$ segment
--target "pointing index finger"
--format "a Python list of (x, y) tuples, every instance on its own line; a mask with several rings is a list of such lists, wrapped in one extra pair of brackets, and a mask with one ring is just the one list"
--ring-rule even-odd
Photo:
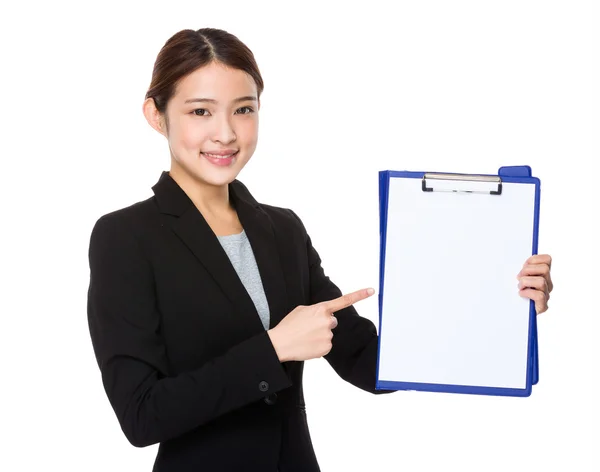
[(358, 302), (371, 296), (375, 291), (371, 288), (367, 289), (363, 289), (350, 293), (344, 295), (338, 298), (329, 301), (323, 302), (325, 307), (332, 312), (336, 312), (342, 309), (350, 306)]

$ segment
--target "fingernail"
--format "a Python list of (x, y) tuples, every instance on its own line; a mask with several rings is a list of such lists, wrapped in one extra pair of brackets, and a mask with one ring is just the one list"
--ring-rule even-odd
[(370, 296), (371, 295), (374, 293), (374, 289), (373, 288), (369, 288), (368, 290), (367, 288), (367, 292)]

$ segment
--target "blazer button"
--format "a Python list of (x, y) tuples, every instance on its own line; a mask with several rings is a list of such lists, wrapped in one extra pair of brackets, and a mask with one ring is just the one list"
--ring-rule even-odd
[(266, 381), (262, 381), (259, 383), (259, 387), (260, 391), (265, 392), (269, 389), (269, 385)]
[(274, 405), (277, 401), (278, 396), (277, 393), (273, 393), (264, 398), (264, 402), (268, 405)]

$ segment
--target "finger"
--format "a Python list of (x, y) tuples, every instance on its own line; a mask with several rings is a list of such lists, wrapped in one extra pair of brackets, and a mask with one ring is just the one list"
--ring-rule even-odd
[(338, 321), (336, 317), (332, 315), (331, 316), (331, 323), (330, 328), (331, 330), (335, 329), (338, 325)]
[(518, 285), (519, 290), (532, 289), (543, 292), (543, 293), (548, 301), (550, 297), (547, 281), (544, 277), (537, 276), (533, 277), (524, 277), (520, 278)]
[(519, 279), (524, 276), (543, 276), (546, 280), (549, 294), (553, 289), (553, 283), (551, 277), (550, 270), (550, 266), (544, 263), (540, 264), (533, 264), (525, 265), (516, 277)]
[(546, 264), (526, 264), (521, 270), (517, 276), (544, 276), (550, 273), (550, 267)]
[(548, 290), (547, 281), (544, 277), (538, 276), (524, 276), (519, 279), (518, 285), (519, 289), (532, 288), (543, 291), (546, 294), (548, 294)]
[(540, 314), (546, 311), (548, 309), (546, 295), (542, 292), (538, 290), (530, 289), (524, 289), (519, 292), (520, 297), (527, 298), (534, 300), (535, 304), (536, 313)]
[(552, 260), (551, 256), (547, 254), (540, 254), (536, 255), (533, 255), (528, 258), (525, 263), (526, 264), (547, 264), (551, 269)]
[(321, 303), (325, 308), (333, 313), (342, 309), (350, 306), (357, 302), (367, 298), (373, 294), (374, 290), (371, 288), (367, 289), (362, 289), (342, 296), (336, 299), (324, 302)]

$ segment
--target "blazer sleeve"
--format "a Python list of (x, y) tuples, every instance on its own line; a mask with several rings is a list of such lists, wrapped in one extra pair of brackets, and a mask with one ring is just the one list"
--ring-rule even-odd
[(266, 331), (230, 348), (226, 353), (209, 361), (196, 370), (173, 376), (169, 375), (165, 347), (159, 332), (160, 316), (157, 306), (152, 266), (144, 254), (126, 219), (109, 214), (99, 219), (92, 230), (89, 249), (90, 281), (88, 293), (88, 320), (91, 339), (106, 393), (127, 438), (134, 446), (142, 447), (174, 438), (229, 412), (261, 399), (271, 393), (289, 387), (291, 383), (280, 362)]
[[(391, 393), (396, 390), (375, 390), (376, 377), (378, 342), (378, 337), (375, 325), (368, 319), (360, 316), (354, 307), (350, 306), (335, 313), (339, 325), (333, 330), (332, 350), (324, 357), (341, 378), (355, 386), (370, 393), (377, 394)], [(341, 291), (324, 272), (319, 254), (313, 246), (311, 239), (299, 217), (291, 210), (290, 210), (300, 224), (305, 238), (308, 258), (310, 286), (310, 303), (313, 304), (337, 298), (343, 295)]]

